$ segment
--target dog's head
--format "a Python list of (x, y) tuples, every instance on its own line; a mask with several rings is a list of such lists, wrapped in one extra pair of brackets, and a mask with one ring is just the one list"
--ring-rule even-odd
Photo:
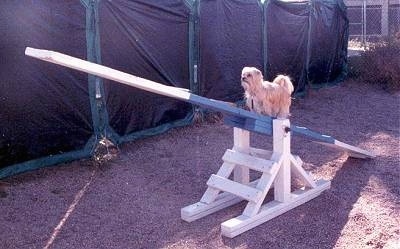
[(241, 84), (245, 91), (250, 91), (257, 87), (257, 86), (261, 86), (263, 80), (263, 76), (261, 72), (261, 71), (254, 67), (245, 67), (242, 69), (241, 78)]

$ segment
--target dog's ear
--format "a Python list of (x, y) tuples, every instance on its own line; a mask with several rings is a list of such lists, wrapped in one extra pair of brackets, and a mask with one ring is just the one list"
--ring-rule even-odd
[(256, 68), (254, 68), (253, 73), (254, 71), (254, 75), (257, 81), (263, 81), (263, 76), (261, 72), (261, 71)]

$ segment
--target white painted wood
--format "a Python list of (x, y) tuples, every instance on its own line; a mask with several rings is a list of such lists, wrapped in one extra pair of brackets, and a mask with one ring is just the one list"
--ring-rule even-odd
[(302, 166), (302, 162), (300, 158), (298, 156), (297, 158), (292, 155), (290, 155), (291, 168), (291, 172), (301, 181), (307, 186), (313, 188), (317, 187), (316, 186), (316, 184), (308, 172), (304, 170), (301, 166)]
[(291, 136), (290, 132), (285, 132), (285, 128), (290, 127), (290, 123), (288, 119), (274, 119), (273, 122), (273, 152), (281, 154), (283, 159), (278, 172), (275, 178), (274, 185), (274, 196), (275, 200), (282, 202), (286, 202), (290, 200), (291, 196), (290, 194), (291, 190), (291, 179), (290, 158), (289, 160), (290, 152), (290, 140)]
[[(233, 130), (234, 134), (233, 133), (234, 141), (234, 145), (233, 150), (244, 153), (249, 153), (250, 143), (250, 132), (236, 127), (235, 126)], [(238, 166), (235, 167), (234, 172), (234, 181), (239, 182), (245, 184), (249, 183), (250, 179), (249, 168), (238, 165)]]
[(372, 152), (367, 151), (357, 147), (347, 144), (337, 140), (335, 140), (335, 145), (339, 147), (340, 148), (344, 148), (342, 149), (347, 150), (350, 156), (353, 154), (359, 154), (360, 156), (364, 156), (364, 158), (373, 158), (377, 156)]
[(271, 159), (271, 157), (273, 153), (273, 151), (267, 150), (251, 147), (250, 146), (249, 154), (253, 156), (265, 159)]
[(225, 178), (212, 174), (210, 178), (207, 182), (207, 186), (218, 189), (222, 191), (231, 193), (249, 201), (255, 202), (259, 201), (262, 195), (262, 191), (261, 191), (257, 189)]
[(259, 202), (253, 203), (254, 202), (249, 202), (246, 206), (243, 212), (243, 215), (251, 217), (255, 215), (259, 212), (260, 208), (266, 197), (271, 187), (272, 187), (277, 174), (278, 173), (284, 159), (280, 154), (276, 153), (272, 155), (271, 159), (275, 161), (276, 162), (273, 167), (270, 173), (270, 174), (263, 173), (256, 187), (256, 188), (262, 190), (262, 196)]
[(204, 193), (201, 199), (200, 198), (200, 202), (207, 204), (209, 204), (213, 202), (216, 198), (220, 192), (220, 190), (215, 188), (208, 187)]
[(31, 48), (27, 47), (25, 51), (25, 54), (42, 60), (74, 69), (92, 74), (128, 85), (147, 91), (182, 100), (189, 100), (190, 96), (190, 92), (186, 89), (171, 87), (139, 77), (125, 73), (124, 72), (107, 67), (60, 53), (52, 51)]
[(298, 167), (302, 167), (303, 163), (302, 159), (298, 156), (297, 155), (293, 155), (292, 153), (292, 158), (294, 159), (293, 163), (296, 163)]
[(229, 150), (227, 150), (224, 155), (222, 159), (226, 162), (247, 167), (248, 168), (261, 172), (270, 172), (272, 167), (273, 166), (275, 162), (268, 160), (259, 158), (246, 154)]
[(256, 215), (252, 217), (241, 215), (237, 217), (224, 222), (221, 225), (221, 229), (222, 235), (227, 237), (232, 238), (255, 227), (260, 225), (271, 219), (276, 217), (306, 202), (318, 196), (325, 190), (330, 188), (330, 181), (324, 181), (322, 180), (317, 182), (317, 187), (313, 189), (305, 190), (299, 190), (292, 193), (292, 197), (290, 201), (284, 203), (277, 201), (273, 201), (266, 204), (261, 207), (260, 212)]
[(243, 199), (237, 196), (230, 193), (220, 193), (216, 199), (211, 203), (207, 204), (202, 202), (198, 202), (191, 205), (185, 207), (181, 209), (181, 218), (186, 221), (189, 222), (199, 219), (215, 212), (243, 201)]
[[(225, 208), (243, 201), (243, 199), (237, 196), (230, 193), (225, 192), (219, 194), (213, 203), (207, 204), (200, 202), (187, 206), (181, 209), (181, 218), (186, 221), (189, 222), (196, 220), (218, 211)], [(249, 183), (249, 187), (255, 187), (258, 183), (259, 180), (256, 180)]]
[(363, 159), (371, 158), (375, 158), (376, 156), (376, 154), (372, 152), (364, 150), (360, 148), (347, 144), (337, 140), (335, 140), (334, 144), (320, 142), (316, 142), (332, 148), (337, 149), (344, 151), (351, 157)]
[(262, 190), (262, 196), (261, 196), (259, 201), (257, 202), (248, 202), (243, 212), (243, 215), (250, 217), (252, 217), (256, 215), (259, 211), (261, 206), (271, 187), (273, 183), (277, 173), (279, 170), (280, 165), (276, 163), (274, 167), (278, 168), (279, 169), (273, 171), (273, 174), (269, 174), (263, 173), (258, 183), (256, 188)]
[[(217, 175), (223, 177), (228, 178), (231, 174), (235, 166), (235, 164), (233, 163), (228, 162), (224, 162), (220, 168), (217, 173)], [(227, 151), (229, 151), (228, 149)]]
[[(208, 204), (212, 203), (217, 197), (220, 191), (219, 189), (208, 187), (201, 199), (200, 202)], [(227, 178), (230, 176), (235, 166), (234, 164), (224, 162), (217, 173), (217, 175), (218, 175), (222, 177)]]

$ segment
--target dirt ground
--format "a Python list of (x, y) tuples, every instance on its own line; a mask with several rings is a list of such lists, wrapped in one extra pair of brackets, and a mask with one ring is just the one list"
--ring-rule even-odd
[[(400, 95), (388, 93), (368, 85), (346, 82), (339, 86), (313, 91), (304, 99), (295, 100), (292, 109), (292, 124), (304, 126), (316, 131), (330, 135), (341, 141), (375, 152), (378, 157), (368, 160), (348, 158), (344, 153), (318, 144), (299, 136), (292, 136), (292, 152), (302, 158), (305, 169), (311, 171), (316, 179), (331, 180), (331, 188), (316, 198), (286, 213), (232, 239), (220, 235), (220, 223), (241, 214), (245, 205), (243, 202), (190, 223), (181, 220), (180, 215), (181, 208), (199, 201), (206, 188), (206, 183), (211, 174), (216, 173), (222, 162), (221, 158), (225, 151), (233, 145), (233, 129), (220, 122), (209, 122), (171, 130), (164, 134), (121, 145), (118, 157), (98, 167), (88, 159), (26, 173), (3, 179), (8, 185), (0, 200), (0, 248), (14, 249), (37, 248), (134, 248), (184, 248), (191, 249), (236, 248), (241, 249), (292, 248), (363, 248), (400, 248), (399, 180), (400, 152)], [(271, 137), (254, 134), (251, 139), (253, 147), (271, 149)]]

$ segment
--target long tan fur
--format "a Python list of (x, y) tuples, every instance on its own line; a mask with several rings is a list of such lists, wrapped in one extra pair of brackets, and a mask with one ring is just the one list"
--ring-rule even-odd
[(293, 84), (288, 76), (282, 75), (278, 75), (272, 82), (264, 81), (261, 71), (253, 67), (244, 67), (241, 76), (241, 83), (245, 92), (246, 104), (249, 109), (258, 113), (279, 118), (288, 118), (290, 114), (291, 95), (294, 90)]

